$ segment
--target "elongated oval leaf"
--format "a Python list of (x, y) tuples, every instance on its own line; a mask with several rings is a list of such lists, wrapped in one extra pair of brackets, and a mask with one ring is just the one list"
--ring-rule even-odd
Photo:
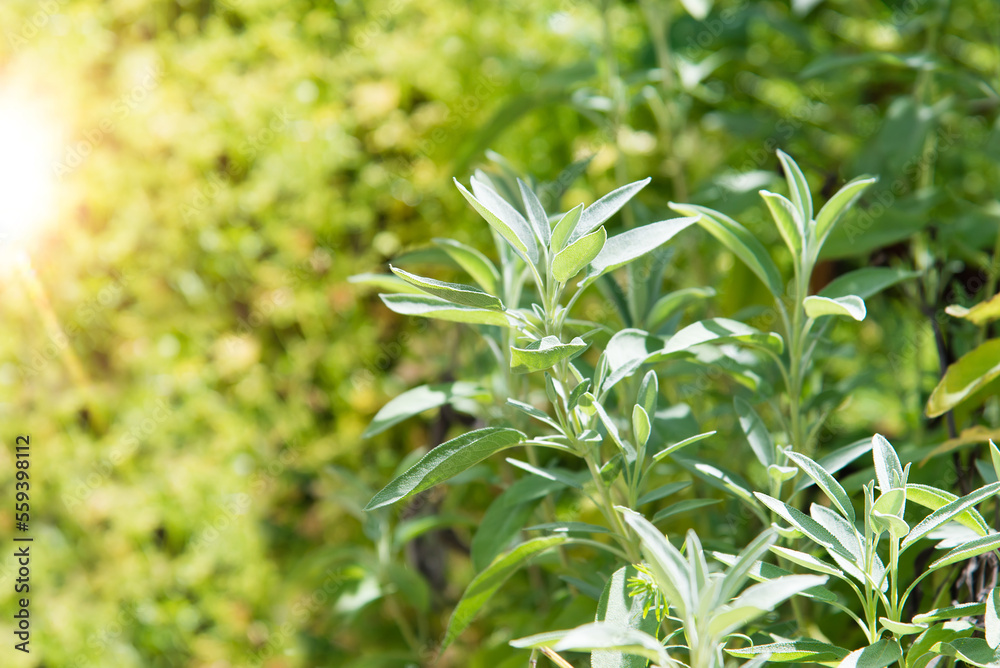
[(513, 373), (526, 373), (546, 370), (563, 360), (573, 358), (587, 348), (589, 344), (577, 337), (568, 343), (562, 343), (556, 336), (547, 336), (540, 340), (533, 342), (523, 349), (511, 345), (510, 352), (510, 368)]
[(508, 428), (488, 427), (473, 431), (435, 447), (403, 474), (391, 482), (374, 496), (365, 509), (370, 511), (393, 503), (429, 488), (462, 472), (495, 453), (517, 445), (526, 438), (520, 431)]
[(849, 654), (848, 650), (812, 639), (800, 639), (791, 641), (757, 645), (751, 647), (734, 649), (725, 649), (728, 654), (740, 658), (750, 658), (761, 655), (768, 655), (768, 661), (779, 662), (825, 663), (842, 660)]
[(385, 274), (364, 273), (351, 276), (347, 279), (349, 283), (376, 287), (381, 290), (392, 290), (400, 293), (424, 295), (425, 293), (420, 289), (393, 275)]
[[(495, 206), (502, 201), (506, 206), (505, 213), (495, 212), (489, 208), (474, 195), (467, 190), (458, 180), (454, 179), (455, 184), (466, 199), (476, 210), (518, 253), (527, 262), (537, 264), (539, 255), (534, 233), (528, 225), (527, 221), (498, 195), (486, 186), (479, 188), (474, 187), (482, 193), (493, 193), (489, 196)], [(510, 211), (515, 212), (516, 216), (511, 215)]]
[(534, 191), (525, 183), (519, 177), (517, 181), (524, 206), (528, 216), (528, 220), (534, 230), (536, 235), (541, 241), (544, 246), (548, 246), (550, 242), (551, 232), (549, 225), (547, 216), (542, 205)]
[(927, 612), (915, 615), (912, 620), (917, 623), (930, 623), (938, 621), (968, 617), (982, 616), (985, 612), (985, 603), (977, 602), (945, 607), (931, 610)]
[(868, 187), (878, 181), (877, 177), (861, 176), (849, 182), (829, 199), (816, 216), (814, 237), (817, 241), (819, 247), (821, 246), (838, 221)]
[(520, 568), (539, 554), (569, 540), (567, 536), (549, 536), (529, 540), (496, 559), (472, 580), (453, 612), (441, 647), (442, 651), (454, 641), (470, 624), (481, 609), (501, 586)]
[(664, 244), (678, 233), (696, 222), (697, 218), (676, 218), (657, 222), (641, 227), (632, 229), (607, 239), (601, 251), (592, 262), (581, 285), (589, 285), (602, 275), (627, 264)]
[(714, 318), (694, 323), (684, 328), (668, 339), (663, 349), (650, 356), (646, 361), (651, 362), (659, 361), (682, 354), (692, 347), (707, 343), (718, 344), (734, 342), (758, 348), (766, 349), (778, 354), (782, 352), (784, 345), (783, 339), (777, 334), (770, 332), (766, 333), (738, 321), (722, 318)]
[(897, 455), (891, 444), (880, 434), (874, 434), (872, 441), (872, 451), (876, 477), (880, 491), (884, 494), (890, 490), (902, 486), (903, 470)]
[(893, 621), (883, 616), (878, 618), (883, 627), (887, 629), (898, 638), (903, 636), (921, 633), (927, 629), (927, 624), (916, 624)]
[(405, 281), (429, 294), (436, 296), (456, 304), (482, 309), (502, 311), (504, 307), (499, 298), (473, 286), (445, 282), (416, 275), (397, 268), (390, 265), (390, 270)]
[(640, 540), (641, 547), (651, 573), (670, 605), (675, 607), (682, 615), (694, 605), (694, 593), (690, 588), (690, 579), (686, 562), (680, 553), (655, 526), (638, 513), (628, 508), (616, 506), (616, 510), (621, 514), (626, 522), (636, 533)]
[(759, 194), (764, 198), (779, 231), (786, 244), (796, 261), (802, 255), (803, 237), (803, 226), (800, 213), (793, 203), (783, 196), (762, 189)]
[(924, 537), (929, 533), (946, 522), (953, 519), (967, 509), (971, 508), (1000, 491), (1000, 481), (985, 486), (941, 507), (929, 515), (912, 529), (909, 535), (902, 542), (900, 547), (901, 551)]
[(420, 386), (407, 391), (395, 397), (380, 409), (361, 437), (367, 438), (382, 432), (398, 423), (427, 410), (449, 404), (456, 398), (470, 399), (488, 397), (488, 392), (476, 383), (460, 382)]
[(933, 649), (946, 656), (954, 657), (967, 664), (981, 668), (1000, 668), (1000, 651), (990, 647), (987, 641), (981, 638), (964, 638), (941, 643)]
[(956, 407), (971, 395), (992, 381), (1000, 375), (1000, 339), (991, 339), (964, 355), (948, 367), (943, 378), (934, 389), (929, 399), (926, 410), (928, 417), (937, 417)]
[(655, 302), (650, 309), (647, 319), (649, 330), (655, 332), (666, 323), (669, 318), (690, 304), (716, 296), (716, 291), (710, 287), (702, 287), (700, 288), (686, 288), (674, 291), (665, 295)]
[(777, 499), (755, 491), (754, 495), (766, 506), (796, 529), (818, 544), (848, 560), (853, 562), (856, 558), (841, 542), (822, 525), (811, 517)]
[(771, 546), (771, 551), (793, 563), (818, 573), (835, 576), (842, 579), (845, 577), (843, 572), (839, 569), (822, 561), (811, 555), (795, 550), (778, 546)]
[[(653, 604), (648, 599), (648, 593), (642, 590), (635, 596), (630, 595), (629, 580), (640, 575), (633, 565), (629, 565), (616, 570), (606, 584), (599, 602), (595, 620), (638, 630), (651, 635), (656, 633), (659, 622), (655, 613), (650, 611), (644, 615), (648, 604)], [(647, 668), (647, 658), (613, 650), (593, 651), (591, 658), (591, 668)]]
[(801, 214), (801, 220), (806, 223), (813, 220), (813, 206), (811, 193), (807, 182), (801, 170), (795, 161), (785, 152), (778, 149), (777, 154), (782, 166), (790, 192), (791, 201)]
[[(934, 511), (958, 499), (957, 495), (923, 484), (907, 484), (906, 490), (907, 500)], [(988, 535), (990, 528), (982, 516), (975, 508), (970, 508), (956, 515), (953, 520), (971, 529), (980, 535)]]
[(1000, 645), (1000, 588), (994, 587), (990, 592), (986, 600), (986, 609), (984, 617), (985, 634), (985, 638), (990, 648), (996, 650)]
[(595, 259), (604, 247), (607, 239), (607, 234), (604, 227), (599, 227), (597, 230), (578, 239), (556, 254), (552, 261), (552, 275), (557, 281), (564, 283), (570, 280)]
[(662, 666), (668, 666), (670, 662), (663, 645), (654, 637), (639, 630), (605, 622), (595, 622), (566, 631), (544, 633), (511, 641), (512, 646), (522, 648), (549, 647), (557, 651), (578, 651), (615, 650), (641, 656)]
[(826, 297), (816, 296), (805, 297), (803, 304), (806, 313), (811, 319), (829, 315), (849, 317), (862, 322), (867, 314), (865, 302), (860, 297), (852, 295), (831, 299)]
[(684, 216), (700, 216), (698, 223), (732, 252), (757, 275), (773, 295), (778, 296), (783, 294), (784, 288), (780, 273), (764, 246), (749, 231), (736, 221), (716, 211), (698, 205), (670, 203), (669, 207)]
[(854, 508), (848, 495), (840, 483), (822, 467), (810, 458), (802, 454), (787, 450), (785, 455), (807, 474), (828, 497), (846, 519), (853, 524), (856, 518)]
[(934, 561), (928, 566), (928, 570), (932, 570), (965, 560), (1000, 548), (1000, 533), (996, 533), (980, 537), (962, 544), (952, 549), (942, 557)]
[(437, 238), (432, 241), (445, 252), (454, 261), (472, 277), (487, 293), (494, 294), (499, 293), (500, 276), (498, 271), (492, 262), (484, 255), (474, 248), (450, 239)]
[(885, 638), (869, 646), (852, 652), (838, 664), (838, 668), (884, 668), (898, 661), (903, 656), (898, 640)]
[(605, 392), (622, 379), (631, 375), (654, 353), (662, 348), (664, 344), (662, 339), (652, 336), (641, 330), (629, 328), (616, 332), (609, 341), (602, 356), (607, 360), (608, 370), (607, 375), (602, 383), (601, 392)]
[(403, 315), (432, 318), (446, 321), (507, 327), (509, 324), (506, 316), (502, 311), (479, 309), (455, 304), (440, 298), (428, 295), (388, 294), (381, 294), (380, 298), (390, 310)]
[(552, 231), (550, 246), (552, 252), (557, 253), (562, 250), (569, 241), (578, 224), (583, 211), (583, 204), (579, 204), (564, 214), (556, 224)]
[(648, 177), (642, 180), (634, 182), (618, 188), (602, 197), (584, 210), (576, 227), (570, 237), (571, 242), (591, 232), (606, 221), (619, 210), (652, 180)]
[(741, 397), (735, 397), (734, 402), (734, 407), (742, 430), (747, 441), (759, 462), (765, 467), (775, 464), (775, 443), (766, 426), (751, 405)]
[(900, 282), (918, 276), (919, 272), (899, 268), (879, 267), (868, 267), (849, 272), (833, 280), (819, 292), (819, 296), (834, 299), (851, 295), (855, 295), (863, 299), (867, 299)]
[(813, 587), (822, 586), (829, 579), (825, 576), (809, 575), (788, 575), (749, 587), (738, 597), (721, 609), (715, 611), (709, 627), (709, 633), (716, 636), (725, 636), (775, 608), (789, 598)]

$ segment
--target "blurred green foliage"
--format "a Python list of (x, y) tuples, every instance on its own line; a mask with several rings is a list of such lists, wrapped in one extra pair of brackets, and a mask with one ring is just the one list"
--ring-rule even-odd
[[(903, 265), (924, 271), (924, 279), (875, 300), (868, 321), (837, 334), (843, 353), (827, 371), (859, 385), (824, 437), (833, 446), (876, 431), (890, 435), (906, 459), (918, 460), (949, 436), (943, 421), (927, 422), (922, 409), (941, 372), (934, 332), (942, 330), (952, 360), (978, 343), (983, 331), (940, 315), (946, 304), (970, 305), (995, 290), (1000, 140), (997, 124), (1000, 25), (993, 1), (719, 0), (701, 21), (668, 2), (349, 0), (6, 0), (0, 7), (2, 74), (26, 79), (66, 132), (64, 159), (52, 167), (59, 183), (58, 220), (29, 251), (66, 339), (44, 329), (37, 304), (13, 270), (4, 273), (0, 381), (5, 440), (30, 433), (33, 447), (33, 653), (17, 666), (393, 666), (430, 663), (450, 609), (475, 571), (461, 547), (511, 469), (493, 462), (414, 513), (438, 512), (454, 530), (418, 541), (384, 539), (401, 520), (391, 511), (369, 518), (356, 512), (405, 456), (440, 442), (461, 417), (446, 410), (362, 441), (369, 418), (391, 397), (417, 384), (472, 376), (485, 357), (468, 331), (394, 316), (368, 291), (344, 282), (434, 235), (452, 236), (486, 251), (484, 227), (450, 183), (483, 162), (486, 148), (545, 181), (575, 160), (593, 157), (560, 203), (588, 202), (631, 179), (654, 177), (631, 214), (650, 221), (667, 217), (667, 201), (696, 201), (738, 217), (777, 250), (781, 243), (755, 193), (780, 181), (774, 149), (792, 152), (824, 198), (847, 179), (867, 171), (882, 180), (829, 245), (822, 269), (827, 280), (859, 265)], [(595, 602), (579, 590), (551, 602), (533, 582), (549, 575), (536, 569), (517, 576), (439, 665), (523, 666), (527, 656), (506, 646), (509, 638), (592, 619)], [(712, 286), (719, 292), (699, 313), (750, 319), (767, 295), (751, 274), (702, 232), (680, 239), (665, 280), (673, 287)], [(701, 425), (734, 433), (729, 386), (696, 380), (687, 385)], [(988, 398), (986, 409), (958, 415), (958, 427), (998, 427), (997, 402)], [(0, 557), (0, 608), (13, 610), (13, 558)], [(735, 437), (712, 446), (735, 461), (750, 461)], [(72, 383), (66, 349), (79, 357), (89, 382)], [(745, 517), (729, 524), (733, 543), (750, 535)], [(0, 522), (5, 539), (13, 533), (13, 512), (3, 503)], [(3, 449), (0, 470), (13, 470), (13, 454)], [(12, 621), (4, 617), (0, 637), (11, 639)]]

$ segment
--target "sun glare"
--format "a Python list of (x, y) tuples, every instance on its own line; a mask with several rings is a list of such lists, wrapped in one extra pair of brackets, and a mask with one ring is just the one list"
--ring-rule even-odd
[(54, 168), (57, 162), (60, 140), (54, 125), (48, 119), (43, 107), (27, 98), (0, 91), (0, 246), (9, 250), (13, 246), (23, 248), (49, 224), (56, 211)]

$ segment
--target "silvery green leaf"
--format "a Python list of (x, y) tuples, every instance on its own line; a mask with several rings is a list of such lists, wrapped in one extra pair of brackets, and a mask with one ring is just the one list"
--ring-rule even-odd
[(766, 506), (799, 531), (821, 546), (826, 547), (831, 553), (835, 553), (848, 560), (852, 561), (856, 558), (842, 543), (821, 524), (811, 517), (777, 499), (755, 491), (754, 495)]
[(841, 660), (849, 654), (848, 650), (815, 640), (809, 639), (800, 639), (789, 641), (772, 643), (744, 648), (724, 650), (729, 654), (741, 658), (748, 658), (763, 654), (769, 655), (769, 661), (778, 662), (817, 663), (827, 663)]
[(889, 619), (885, 617), (879, 617), (879, 620), (883, 627), (887, 629), (898, 638), (903, 636), (921, 633), (927, 629), (927, 624), (914, 624), (895, 621)]
[(494, 294), (499, 293), (500, 275), (494, 264), (484, 255), (476, 249), (451, 239), (435, 238), (432, 242), (442, 249), (457, 264), (469, 274), (487, 293)]
[(565, 359), (571, 359), (584, 351), (590, 345), (578, 336), (568, 343), (562, 343), (556, 336), (547, 336), (539, 341), (535, 341), (523, 348), (510, 346), (510, 368), (513, 373), (526, 373), (547, 370)]
[(602, 249), (590, 265), (581, 286), (592, 284), (596, 279), (605, 274), (627, 264), (664, 244), (679, 232), (696, 222), (697, 218), (675, 218), (649, 224), (645, 226), (632, 229), (607, 239)]
[(845, 576), (843, 571), (816, 558), (811, 555), (795, 550), (778, 546), (771, 546), (771, 551), (789, 561), (812, 571), (828, 575), (832, 575), (843, 579)]
[(570, 237), (571, 241), (591, 232), (617, 212), (643, 188), (652, 180), (648, 177), (642, 180), (634, 182), (618, 188), (599, 199), (583, 211), (573, 233)]
[(509, 327), (509, 322), (506, 315), (502, 311), (481, 309), (456, 304), (440, 298), (428, 295), (402, 294), (380, 294), (380, 298), (390, 310), (403, 315), (432, 318), (454, 322)]
[(932, 649), (946, 656), (953, 657), (970, 665), (982, 668), (1000, 668), (1000, 650), (990, 647), (986, 640), (981, 638), (964, 638), (940, 643)]
[(986, 609), (984, 618), (985, 632), (985, 638), (990, 648), (996, 650), (1000, 645), (1000, 589), (994, 587), (990, 592), (986, 600)]
[(453, 303), (474, 308), (502, 311), (504, 307), (499, 298), (473, 286), (445, 282), (416, 275), (397, 268), (390, 265), (390, 270), (406, 282), (425, 292)]
[(603, 355), (607, 362), (608, 372), (600, 388), (602, 393), (607, 391), (622, 379), (631, 375), (645, 362), (649, 356), (662, 348), (664, 343), (662, 339), (652, 336), (641, 330), (631, 328), (618, 331), (610, 338)]
[(884, 493), (900, 485), (892, 483), (895, 479), (903, 480), (903, 469), (893, 447), (883, 436), (876, 434), (872, 440), (872, 448), (876, 477), (880, 491)]
[(897, 268), (881, 267), (868, 267), (855, 270), (838, 277), (829, 283), (819, 292), (819, 296), (833, 299), (851, 295), (855, 295), (863, 299), (867, 299), (900, 282), (920, 275), (919, 272)]
[(669, 318), (689, 304), (716, 296), (716, 291), (710, 287), (686, 288), (673, 291), (661, 297), (650, 307), (647, 319), (649, 330), (655, 332), (666, 323)]
[(900, 551), (904, 550), (918, 540), (924, 537), (934, 529), (986, 499), (995, 495), (1000, 489), (1000, 481), (986, 486), (943, 506), (936, 510), (915, 526), (900, 546)]
[[(595, 619), (599, 622), (607, 622), (620, 626), (637, 629), (651, 635), (656, 633), (659, 622), (655, 613), (643, 614), (649, 601), (647, 592), (640, 592), (635, 597), (630, 593), (629, 580), (640, 575), (634, 566), (628, 565), (617, 570), (609, 579), (601, 595)], [(646, 658), (611, 650), (593, 652), (591, 658), (591, 668), (646, 668), (647, 664)]]
[(802, 222), (811, 223), (813, 216), (813, 204), (809, 186), (801, 170), (795, 161), (789, 155), (778, 149), (777, 155), (782, 165), (790, 192), (791, 200), (800, 213)]
[(667, 340), (663, 348), (650, 355), (647, 361), (652, 362), (660, 361), (686, 353), (692, 347), (707, 343), (717, 344), (731, 342), (735, 342), (756, 348), (769, 350), (777, 354), (782, 352), (784, 345), (783, 339), (777, 334), (772, 332), (763, 332), (741, 322), (723, 318), (713, 318), (694, 323), (684, 328)]
[(802, 454), (787, 449), (786, 454), (789, 459), (805, 472), (826, 495), (849, 522), (854, 523), (856, 518), (854, 508), (849, 496), (838, 481), (817, 463), (810, 458)]
[(618, 511), (640, 539), (641, 547), (651, 573), (670, 605), (675, 607), (682, 616), (694, 607), (694, 593), (690, 589), (690, 583), (687, 565), (682, 555), (665, 537), (657, 528), (636, 511), (616, 505)]
[(762, 615), (772, 610), (789, 598), (813, 587), (825, 584), (828, 578), (824, 576), (808, 575), (789, 575), (751, 586), (738, 597), (715, 611), (708, 629), (709, 635), (724, 636), (738, 629)]
[(641, 405), (634, 405), (632, 414), (633, 432), (635, 436), (637, 448), (644, 448), (649, 437), (651, 426), (649, 416)]
[(490, 204), (486, 204), (466, 189), (456, 178), (455, 184), (466, 199), (477, 211), (516, 251), (526, 261), (532, 264), (537, 264), (539, 257), (537, 241), (533, 231), (525, 219), (504, 200), (489, 187), (473, 181), (473, 188), (489, 200)]
[(924, 613), (917, 614), (913, 618), (913, 622), (918, 623), (932, 623), (937, 621), (967, 617), (973, 617), (980, 616), (985, 614), (985, 602), (977, 602), (945, 607), (931, 610)]
[(702, 433), (688, 438), (671, 445), (656, 453), (653, 457), (654, 461), (660, 461), (674, 452), (678, 451), (683, 448), (716, 434), (718, 432), (714, 431)]
[(649, 370), (644, 377), (640, 385), (636, 401), (637, 404), (642, 406), (647, 415), (655, 415), (657, 406), (658, 394), (658, 379), (655, 371)]
[(746, 439), (758, 461), (766, 468), (775, 463), (775, 444), (773, 438), (764, 423), (750, 404), (740, 397), (735, 397), (734, 406), (741, 427)]
[(761, 279), (773, 295), (780, 296), (784, 291), (784, 285), (779, 271), (765, 248), (757, 238), (736, 221), (716, 211), (696, 205), (672, 203), (668, 204), (674, 211), (686, 216), (700, 216), (698, 223), (724, 245)]
[(595, 259), (605, 246), (607, 239), (607, 234), (604, 227), (600, 227), (595, 231), (578, 239), (556, 254), (552, 260), (552, 276), (561, 283), (566, 283)]
[[(908, 483), (906, 487), (907, 500), (934, 511), (958, 499), (958, 497), (952, 493), (929, 486), (915, 483)], [(954, 521), (982, 536), (987, 535), (990, 531), (990, 527), (980, 513), (974, 508), (970, 508), (953, 517)]]
[(1000, 549), (1000, 533), (994, 533), (989, 535), (973, 539), (955, 547), (941, 557), (930, 564), (926, 569), (933, 570), (955, 563), (966, 560), (984, 553)]
[(777, 227), (788, 248), (795, 258), (801, 257), (803, 244), (803, 226), (801, 215), (794, 205), (786, 197), (762, 189), (759, 194), (765, 200)]
[(374, 496), (365, 509), (370, 511), (396, 502), (440, 483), (466, 470), (495, 453), (519, 444), (527, 437), (516, 429), (488, 427), (467, 433), (433, 448), (411, 468), (391, 482)]
[(883, 639), (867, 647), (852, 652), (838, 664), (838, 668), (884, 668), (898, 661), (903, 655), (898, 641), (893, 639)]
[(347, 279), (349, 283), (370, 286), (383, 290), (391, 290), (399, 293), (423, 295), (426, 294), (422, 290), (393, 275), (385, 274), (364, 273), (351, 276)]
[(563, 249), (571, 237), (575, 229), (579, 222), (583, 209), (583, 203), (567, 211), (556, 224), (552, 231), (550, 245), (552, 253), (557, 253)]
[(466, 399), (485, 398), (490, 395), (485, 389), (474, 383), (459, 381), (459, 382), (420, 386), (407, 391), (395, 397), (379, 410), (361, 437), (367, 438), (382, 432), (398, 423), (427, 410), (449, 404), (455, 399)]
[(595, 622), (566, 631), (545, 633), (510, 641), (511, 645), (518, 648), (549, 647), (556, 651), (578, 651), (615, 650), (644, 657), (662, 666), (670, 666), (670, 660), (663, 645), (652, 636), (639, 630), (620, 625), (603, 622)]
[(854, 179), (841, 188), (838, 192), (833, 195), (821, 209), (816, 217), (814, 237), (820, 247), (845, 211), (849, 209), (865, 189), (877, 181), (877, 177), (860, 176)]
[(533, 190), (518, 177), (517, 181), (524, 206), (528, 216), (528, 220), (534, 230), (536, 235), (541, 241), (543, 246), (548, 246), (550, 242), (551, 232), (551, 228), (549, 227), (548, 218), (538, 198)]
[(849, 295), (832, 299), (826, 297), (816, 296), (805, 297), (803, 304), (806, 313), (811, 319), (829, 315), (849, 317), (862, 322), (866, 316), (866, 307), (863, 299), (854, 295)]

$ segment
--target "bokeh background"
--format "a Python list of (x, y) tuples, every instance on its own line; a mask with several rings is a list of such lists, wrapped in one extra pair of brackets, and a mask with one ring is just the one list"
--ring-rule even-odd
[[(869, 304), (870, 319), (838, 331), (845, 351), (827, 370), (854, 387), (850, 401), (831, 418), (828, 440), (836, 445), (878, 431), (916, 452), (944, 441), (942, 424), (924, 419), (923, 407), (940, 371), (934, 336), (935, 313), (990, 288), (998, 217), (1000, 11), (992, 0), (685, 0), (509, 0), (5, 0), (0, 5), (0, 90), (46, 128), (58, 147), (48, 161), (47, 226), (5, 221), (0, 350), (0, 415), (5, 443), (29, 433), (32, 445), (32, 655), (12, 651), (13, 549), (0, 556), (0, 664), (50, 667), (165, 666), (231, 667), (522, 666), (528, 656), (506, 646), (512, 637), (578, 623), (594, 613), (586, 596), (543, 602), (530, 573), (516, 576), (468, 633), (441, 658), (434, 653), (451, 608), (474, 573), (466, 552), (472, 527), (502, 487), (502, 463), (491, 462), (422, 504), (367, 517), (358, 510), (404, 460), (465, 427), (461, 414), (432, 412), (364, 441), (361, 432), (388, 398), (421, 383), (476, 376), (475, 337), (459, 326), (400, 318), (383, 307), (372, 288), (345, 280), (353, 274), (384, 271), (388, 259), (407, 252), (418, 267), (420, 246), (447, 235), (492, 253), (488, 231), (452, 185), (497, 155), (544, 182), (588, 157), (553, 205), (562, 209), (650, 175), (635, 210), (642, 219), (668, 218), (667, 201), (697, 201), (739, 217), (789, 266), (756, 192), (782, 188), (774, 149), (792, 153), (822, 197), (861, 172), (880, 175), (880, 186), (827, 246), (824, 278), (864, 265), (936, 267), (967, 278), (959, 294), (941, 282), (895, 289)], [(706, 234), (696, 230), (679, 238), (666, 281), (671, 287), (713, 286), (719, 294), (690, 316), (748, 317), (767, 299), (762, 285)], [(725, 384), (697, 379), (696, 414), (703, 425), (732, 434)], [(14, 532), (12, 475), (0, 474), (0, 535), (7, 546)], [(413, 516), (450, 528), (412, 540), (396, 529)], [(967, 351), (978, 334), (948, 323), (952, 354)], [(0, 471), (14, 471), (10, 447), (0, 450)], [(720, 438), (718, 453), (740, 457), (736, 444)], [(701, 513), (683, 521), (697, 527), (713, 520)], [(18, 192), (20, 169), (5, 174)]]

